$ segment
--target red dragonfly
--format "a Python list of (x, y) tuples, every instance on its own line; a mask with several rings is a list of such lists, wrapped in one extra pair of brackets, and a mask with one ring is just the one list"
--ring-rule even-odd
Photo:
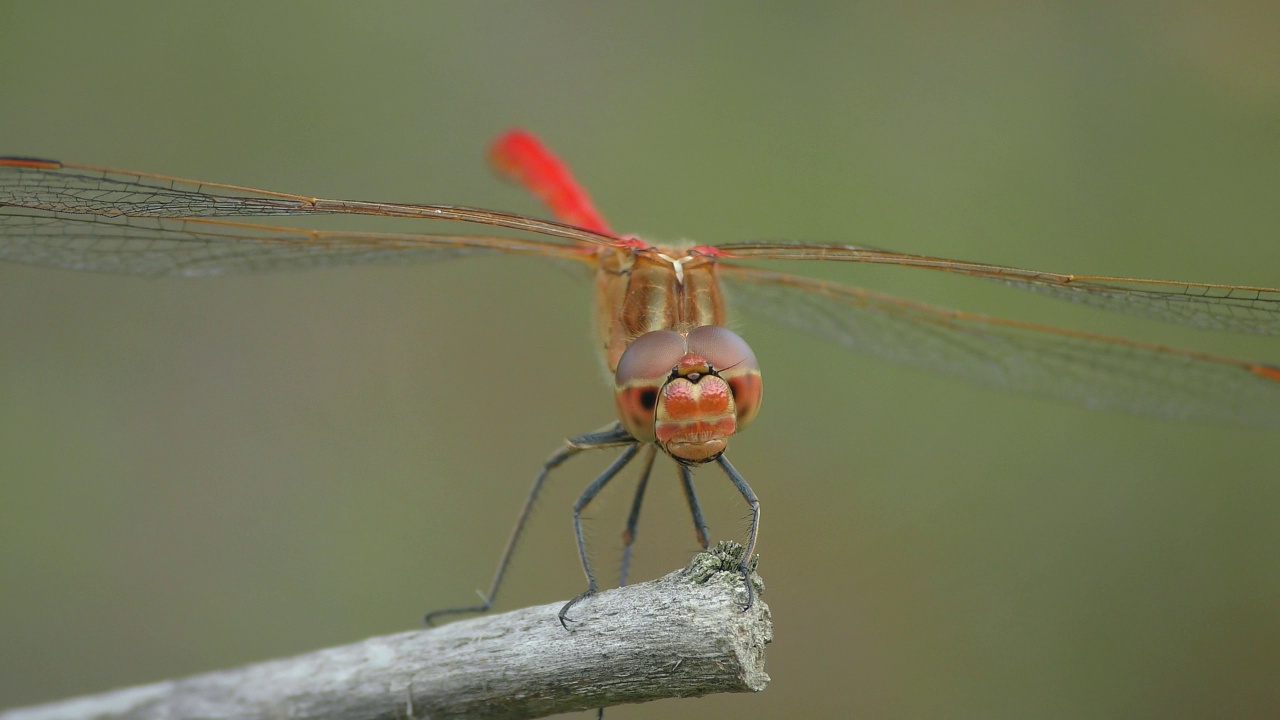
[[(435, 259), (482, 253), (510, 253), (595, 266), (596, 344), (614, 377), (618, 420), (601, 430), (571, 438), (542, 465), (481, 605), (431, 613), (482, 612), (492, 605), (533, 502), (550, 471), (585, 449), (619, 447), (624, 451), (582, 494), (574, 506), (574, 530), (588, 588), (559, 612), (562, 624), (571, 606), (596, 592), (597, 582), (587, 558), (579, 513), (608, 482), (638, 456), (642, 474), (624, 533), (622, 584), (626, 582), (640, 504), (658, 449), (675, 459), (700, 545), (709, 546), (709, 534), (692, 483), (692, 467), (715, 462), (729, 477), (753, 511), (748, 541), (739, 570), (745, 579), (759, 529), (759, 501), (725, 454), (727, 440), (755, 418), (763, 394), (759, 366), (748, 344), (729, 329), (721, 279), (738, 288), (740, 301), (765, 315), (890, 361), (924, 367), (1004, 388), (1168, 418), (1280, 426), (1280, 366), (1196, 351), (935, 307), (920, 302), (741, 262), (770, 260), (873, 263), (961, 274), (1106, 309), (1202, 328), (1268, 335), (1280, 334), (1280, 289), (1052, 273), (848, 245), (791, 243), (661, 246), (612, 231), (564, 165), (531, 134), (516, 129), (497, 139), (491, 156), (500, 171), (521, 182), (545, 201), (560, 222), (468, 207), (333, 200), (30, 158), (0, 158), (0, 259), (70, 269), (148, 275), (198, 276), (286, 268)], [(453, 221), (522, 232), (533, 237), (309, 230), (241, 221), (254, 216), (297, 217), (338, 214)], [(751, 583), (746, 582), (745, 607), (753, 602)]]

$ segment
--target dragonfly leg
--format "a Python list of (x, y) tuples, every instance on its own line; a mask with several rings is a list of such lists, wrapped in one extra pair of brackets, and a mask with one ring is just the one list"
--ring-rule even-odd
[(651, 444), (647, 446), (638, 484), (623, 535), (623, 551), (621, 560), (620, 579), (619, 586), (626, 586), (628, 581), (633, 545), (637, 535), (638, 517), (651, 472), (657, 449), (655, 445)]
[(710, 546), (709, 532), (693, 483), (692, 468), (684, 464), (678, 464), (687, 503), (690, 509), (698, 540), (703, 550), (708, 550)]
[(751, 488), (743, 477), (722, 454), (716, 461), (727, 475), (751, 508), (752, 516), (747, 545), (738, 569), (743, 578), (746, 587), (747, 601), (741, 606), (744, 611), (748, 610), (754, 603), (754, 590), (750, 580), (749, 564), (753, 556), (758, 534), (760, 515), (760, 503)]
[(596, 593), (598, 589), (597, 581), (590, 566), (581, 521), (581, 512), (596, 496), (635, 456), (639, 451), (640, 443), (633, 440), (631, 445), (602, 473), (585, 489), (574, 505), (573, 512), (574, 530), (581, 563), (588, 581), (588, 589), (565, 604), (557, 614), (561, 623), (568, 630), (567, 613), (574, 605)]
[(550, 472), (570, 458), (585, 450), (611, 447), (636, 442), (629, 434), (622, 430), (619, 424), (615, 423), (608, 428), (576, 437), (567, 441), (545, 461), (535, 479), (506, 543), (488, 591), (478, 605), (442, 609), (429, 612), (424, 616), (424, 623), (430, 627), (437, 619), (448, 615), (486, 612), (491, 608), (512, 559), (517, 544), (526, 525), (532, 509)]

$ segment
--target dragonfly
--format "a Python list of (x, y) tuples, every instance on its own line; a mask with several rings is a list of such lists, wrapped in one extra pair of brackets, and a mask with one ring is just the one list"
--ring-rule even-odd
[[(748, 427), (760, 409), (763, 388), (759, 362), (748, 343), (731, 329), (724, 285), (731, 286), (738, 304), (861, 353), (1001, 388), (1168, 419), (1280, 428), (1280, 366), (1167, 345), (956, 310), (784, 270), (783, 262), (885, 265), (961, 275), (1111, 311), (1203, 329), (1263, 335), (1280, 335), (1280, 288), (1047, 272), (851, 245), (765, 242), (663, 245), (613, 231), (564, 163), (535, 136), (518, 128), (498, 137), (489, 154), (496, 168), (543, 200), (556, 220), (461, 206), (336, 200), (33, 158), (0, 157), (0, 260), (66, 269), (139, 275), (202, 276), (296, 268), (448, 259), (479, 254), (519, 255), (594, 268), (595, 346), (613, 378), (617, 419), (602, 429), (567, 439), (540, 467), (480, 604), (429, 613), (428, 622), (453, 613), (488, 611), (492, 607), (534, 502), (552, 470), (587, 449), (621, 448), (621, 453), (582, 493), (573, 506), (573, 530), (588, 589), (561, 607), (558, 620), (567, 627), (569, 610), (599, 590), (583, 536), (581, 513), (607, 484), (639, 457), (640, 477), (623, 533), (621, 584), (626, 585), (641, 503), (658, 453), (674, 459), (700, 546), (710, 547), (710, 534), (694, 489), (693, 469), (714, 464), (730, 479), (752, 512), (739, 572), (745, 588), (744, 610), (755, 601), (748, 570), (759, 532), (760, 501), (725, 455), (729, 438)], [(477, 234), (377, 232), (308, 229), (251, 221), (253, 217), (291, 220), (328, 214), (463, 223)]]

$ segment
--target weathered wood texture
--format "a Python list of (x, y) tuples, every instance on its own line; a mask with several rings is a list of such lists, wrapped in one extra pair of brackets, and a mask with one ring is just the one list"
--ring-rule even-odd
[(758, 597), (764, 586), (754, 574), (758, 600), (748, 612), (740, 609), (745, 590), (735, 568), (743, 548), (723, 542), (712, 551), (698, 554), (688, 567), (654, 581), (602, 593), (575, 606), (568, 632), (556, 620), (561, 603), (471, 619), (434, 629), (405, 632), (290, 658), (43, 705), (0, 712), (0, 720), (87, 720), (93, 718), (139, 720), (185, 720), (199, 718), (349, 720), (423, 718), (534, 718), (565, 712), (664, 698), (763, 690), (769, 679), (764, 670), (764, 646), (772, 639), (769, 609)]

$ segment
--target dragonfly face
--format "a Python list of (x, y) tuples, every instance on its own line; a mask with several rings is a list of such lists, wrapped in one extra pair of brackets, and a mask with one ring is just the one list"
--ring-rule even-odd
[(684, 335), (668, 330), (652, 331), (635, 340), (622, 355), (615, 377), (615, 397), (619, 416), (624, 428), (641, 442), (655, 442), (676, 460), (697, 464), (713, 460), (725, 451), (729, 437), (746, 427), (757, 414), (762, 396), (762, 379), (756, 356), (742, 338), (724, 327), (701, 326)]

